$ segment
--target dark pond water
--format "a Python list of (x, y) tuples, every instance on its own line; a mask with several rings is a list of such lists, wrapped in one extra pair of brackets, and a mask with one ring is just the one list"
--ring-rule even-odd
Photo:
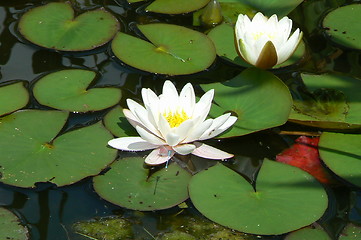
[[(17, 31), (17, 23), (20, 16), (29, 8), (53, 1), (21, 0), (0, 0), (0, 84), (12, 80), (20, 80), (27, 81), (30, 89), (34, 80), (46, 73), (67, 68), (85, 68), (94, 70), (100, 73), (101, 77), (97, 85), (109, 85), (116, 86), (122, 89), (123, 96), (121, 102), (124, 107), (126, 98), (139, 99), (141, 87), (148, 87), (159, 91), (164, 81), (167, 77), (140, 72), (121, 64), (114, 58), (107, 45), (91, 52), (70, 54), (47, 50), (33, 45), (23, 40)], [(116, 215), (137, 219), (133, 229), (141, 239), (153, 239), (147, 232), (155, 234), (168, 228), (162, 223), (164, 217), (174, 215), (178, 209), (146, 213), (140, 213), (124, 209), (102, 200), (93, 190), (90, 177), (70, 186), (59, 188), (46, 183), (38, 184), (35, 189), (22, 189), (0, 184), (0, 205), (15, 211), (29, 228), (32, 239), (45, 240), (88, 239), (72, 232), (72, 224), (78, 221), (98, 217)], [(236, 160), (230, 165), (242, 172), (251, 179), (261, 160), (265, 158), (274, 159), (276, 155), (291, 144), (295, 137), (277, 134), (278, 130), (318, 131), (315, 129), (305, 128), (292, 124), (287, 124), (280, 128), (264, 131), (235, 139), (218, 142), (220, 148), (236, 154)], [(319, 31), (300, 25), (310, 46), (311, 60), (301, 63), (300, 68), (306, 71), (315, 72), (322, 72), (330, 70), (354, 74), (360, 78), (359, 62), (350, 63), (347, 51), (341, 51), (331, 46)], [(330, 196), (330, 207), (320, 222), (332, 236), (336, 236), (345, 223), (351, 220), (360, 224), (361, 192), (357, 189), (347, 185), (342, 185), (334, 188), (328, 188)], [(131, 33), (130, 22), (142, 23), (159, 21), (173, 23), (191, 27), (192, 21), (192, 15), (173, 17), (161, 16), (154, 14), (147, 14), (137, 11), (137, 7), (123, 7), (122, 2), (113, 0), (73, 0), (74, 5), (81, 11), (104, 6), (121, 21), (123, 31)], [(190, 76), (171, 77), (181, 87), (186, 82), (201, 83), (227, 80), (240, 72), (236, 67), (228, 65), (218, 59), (215, 64), (205, 72)], [(101, 119), (107, 111), (102, 111), (92, 114), (72, 114), (67, 126), (69, 128), (79, 124), (84, 125)], [(294, 13), (296, 24), (303, 23), (306, 15), (302, 15), (302, 5), (298, 12)], [(279, 70), (278, 74), (286, 81), (293, 75), (293, 70)], [(39, 104), (32, 100), (26, 108), (42, 108)], [(333, 7), (334, 1), (320, 1), (321, 6)], [(198, 214), (194, 209), (190, 207), (184, 214)], [(339, 4), (345, 3), (341, 0)], [(263, 237), (267, 239), (272, 237)]]

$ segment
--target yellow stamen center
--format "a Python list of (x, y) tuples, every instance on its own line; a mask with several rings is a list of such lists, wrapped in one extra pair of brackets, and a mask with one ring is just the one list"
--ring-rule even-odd
[(275, 35), (274, 33), (270, 34), (272, 33), (259, 32), (255, 32), (251, 34), (253, 35), (251, 36), (255, 39), (253, 40), (257, 40), (259, 39), (264, 35), (266, 35), (270, 40), (274, 40), (275, 39)]
[(171, 112), (172, 111), (166, 112), (162, 115), (165, 117), (171, 128), (177, 127), (182, 123), (188, 119), (190, 119), (189, 118), (185, 111), (182, 109), (181, 111)]

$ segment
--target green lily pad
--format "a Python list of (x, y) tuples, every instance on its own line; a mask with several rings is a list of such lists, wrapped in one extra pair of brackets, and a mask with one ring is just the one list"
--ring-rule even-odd
[[(361, 13), (361, 4), (353, 4), (337, 8), (330, 12), (324, 17), (322, 25), (325, 30), (326, 35), (328, 36), (330, 40), (336, 43), (345, 47), (354, 49), (361, 50), (361, 30), (354, 22), (355, 19), (358, 19)], [(342, 19), (342, 21), (339, 20)]]
[(336, 174), (342, 178), (358, 186), (361, 186), (361, 171), (360, 173), (361, 165), (361, 134), (348, 134), (338, 133), (324, 132), (321, 136), (319, 144), (319, 149), (320, 157), (329, 168)]
[(55, 72), (47, 75), (38, 80), (34, 86), (33, 90), (34, 96), (40, 104), (57, 109), (78, 112), (96, 111), (111, 107), (119, 102), (121, 98), (121, 90), (117, 88), (103, 87), (105, 88), (93, 88), (89, 89), (89, 85), (93, 83), (96, 76), (96, 72), (79, 69), (69, 69)]
[[(214, 42), (216, 49), (217, 55), (223, 59), (229, 62), (240, 66), (247, 67), (253, 66), (246, 62), (238, 55), (235, 44), (234, 37), (234, 27), (228, 24), (221, 24), (211, 30), (208, 34), (209, 38)], [(279, 68), (289, 66), (294, 64), (300, 61), (305, 53), (305, 45), (302, 40), (293, 55), (286, 61), (273, 67), (274, 68)]]
[(301, 77), (307, 89), (305, 92), (299, 92), (294, 95), (294, 106), (290, 115), (290, 121), (306, 125), (332, 129), (342, 129), (357, 128), (361, 127), (361, 97), (358, 89), (361, 89), (361, 80), (339, 74), (330, 73), (321, 75), (301, 74)]
[(16, 82), (14, 83), (8, 84), (4, 86), (0, 87), (0, 116), (6, 114), (13, 112), (26, 106), (29, 100), (29, 94), (27, 90), (24, 85), (24, 82)]
[(254, 9), (258, 12), (262, 12), (265, 16), (270, 16), (276, 13), (279, 18), (283, 16), (287, 15), (300, 4), (303, 0), (296, 0), (292, 1), (286, 0), (270, 0), (266, 1), (262, 0), (219, 0), (220, 2), (227, 3), (241, 3), (248, 6), (253, 8)]
[(188, 198), (188, 193), (187, 186), (192, 175), (175, 164), (170, 164), (169, 166), (158, 171), (149, 176), (149, 169), (144, 168), (144, 159), (140, 157), (131, 157), (119, 160), (111, 165), (111, 168), (106, 174), (93, 178), (95, 191), (104, 199), (117, 205), (130, 209), (145, 211), (149, 211), (170, 208), (182, 202)]
[(18, 29), (20, 32), (26, 39), (35, 44), (46, 48), (50, 48), (63, 51), (81, 51), (93, 49), (102, 45), (111, 40), (120, 27), (118, 20), (111, 14), (103, 9), (103, 8), (86, 12), (80, 15), (75, 18), (73, 9), (70, 2), (62, 3), (55, 3), (55, 2), (31, 9), (20, 18)]
[(319, 240), (331, 240), (331, 239), (327, 233), (323, 230), (318, 228), (306, 227), (291, 233), (286, 236), (285, 240), (312, 240), (310, 239)]
[(0, 208), (0, 239), (19, 240), (25, 240), (29, 239), (29, 236), (28, 229), (20, 223), (20, 219), (14, 214), (10, 211), (4, 208)]
[(198, 1), (190, 0), (170, 0), (172, 1), (166, 0), (156, 0), (153, 2), (148, 6), (147, 5), (146, 11), (159, 13), (168, 14), (179, 14), (191, 12), (199, 9), (207, 5), (207, 3), (211, 0), (196, 0)]
[(137, 136), (138, 134), (134, 127), (130, 124), (124, 115), (124, 114), (121, 107), (117, 106), (107, 113), (103, 119), (103, 122), (106, 128), (114, 135), (118, 137)]
[(327, 195), (321, 184), (310, 175), (296, 167), (268, 160), (265, 160), (257, 176), (255, 191), (250, 183), (239, 174), (220, 164), (214, 166), (193, 176), (189, 185), (189, 192), (191, 200), (197, 209), (205, 216), (213, 221), (236, 230), (247, 233), (267, 235), (281, 234), (292, 231), (312, 223), (317, 220), (322, 216), (328, 205), (328, 200)]
[(119, 32), (112, 42), (112, 49), (116, 57), (125, 63), (133, 67), (146, 71), (156, 73), (172, 75), (181, 75), (190, 74), (202, 71), (206, 69), (214, 62), (216, 55), (215, 49), (211, 40), (205, 35), (201, 33), (181, 26), (159, 23), (153, 23), (155, 24), (138, 25), (139, 29), (150, 42)]
[(51, 182), (59, 186), (71, 184), (76, 182), (88, 176), (96, 175), (110, 163), (114, 160), (117, 152), (114, 149), (107, 147), (107, 142), (114, 137), (99, 123), (74, 130), (58, 136), (59, 132), (63, 127), (66, 122), (68, 116), (67, 112), (54, 111), (24, 110), (0, 118), (0, 160), (1, 164), (0, 171), (1, 176), (0, 181), (7, 184), (22, 187), (33, 187), (36, 182)]
[(221, 83), (206, 84), (201, 86), (205, 91), (212, 89), (216, 89), (214, 100), (215, 104), (213, 104), (209, 115), (214, 118), (226, 112), (232, 112), (239, 118), (231, 128), (232, 129), (219, 136), (224, 137), (230, 137), (243, 135), (284, 124), (287, 120), (292, 106), (292, 98), (286, 85), (272, 73), (255, 68), (250, 68), (245, 70), (234, 78), (228, 81)]
[(346, 225), (346, 226), (341, 233), (338, 239), (339, 240), (356, 240), (360, 239), (361, 235), (361, 227), (351, 223), (350, 223)]

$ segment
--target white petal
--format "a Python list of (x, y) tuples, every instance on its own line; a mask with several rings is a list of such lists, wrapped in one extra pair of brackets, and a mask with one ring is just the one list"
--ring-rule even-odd
[(183, 122), (177, 127), (173, 129), (172, 129), (175, 134), (179, 136), (179, 141), (181, 142), (190, 134), (191, 130), (194, 126), (194, 123), (192, 119), (189, 119)]
[(204, 132), (200, 138), (200, 140), (203, 140), (211, 138), (211, 134), (228, 120), (231, 115), (230, 113), (226, 113), (228, 114), (224, 114), (214, 119), (213, 120), (212, 125)]
[(195, 149), (197, 147), (193, 144), (181, 144), (179, 145), (173, 147), (173, 148), (178, 154), (185, 155), (192, 153)]
[(142, 97), (145, 107), (148, 112), (148, 118), (151, 123), (155, 126), (158, 121), (159, 105), (159, 99), (155, 93), (152, 90), (144, 88), (142, 90)]
[(125, 116), (130, 124), (134, 127), (137, 127), (135, 126), (140, 125), (142, 127), (144, 127), (144, 125), (140, 123), (138, 118), (136, 118), (132, 112), (128, 109), (123, 109), (124, 116)]
[(161, 135), (159, 131), (158, 130), (157, 126), (153, 125), (151, 121), (149, 120), (148, 115), (149, 117), (147, 110), (144, 108), (135, 108), (134, 110), (134, 114), (145, 127), (147, 130), (151, 132), (155, 135), (159, 137), (161, 137)]
[(142, 151), (157, 148), (158, 146), (159, 145), (155, 145), (148, 142), (139, 137), (121, 137), (123, 138), (118, 138), (110, 140), (108, 143), (111, 147), (122, 150), (131, 151)]
[(233, 116), (229, 116), (224, 122), (224, 116), (227, 114), (225, 114), (213, 120), (220, 119), (216, 121), (218, 122), (211, 125), (213, 126), (210, 127), (210, 131), (205, 132), (199, 139), (200, 140), (204, 140), (212, 138), (220, 134), (225, 131), (236, 122), (237, 118), (238, 117)]
[(255, 16), (253, 17), (252, 22), (253, 24), (258, 25), (262, 25), (266, 23), (268, 19), (268, 18), (264, 16), (261, 12), (257, 12)]
[(194, 90), (192, 85), (193, 84), (187, 83), (183, 88), (180, 93), (179, 100), (179, 102), (182, 107), (187, 115), (190, 116), (193, 114), (193, 110), (195, 105), (195, 95)]
[(214, 94), (214, 89), (211, 89), (204, 94), (196, 104), (194, 108), (194, 112), (193, 113), (192, 118), (199, 118), (199, 123), (195, 121), (195, 125), (197, 125), (205, 120), (210, 110)]
[(168, 133), (171, 132), (171, 128), (168, 122), (163, 115), (159, 113), (158, 122), (158, 128), (161, 134), (163, 139), (165, 139)]
[(177, 90), (173, 83), (170, 81), (168, 80), (164, 82), (163, 88), (162, 95), (159, 96), (161, 103), (162, 105), (163, 103), (163, 107), (166, 106), (171, 107), (178, 106), (179, 101), (178, 98), (179, 98)]
[(148, 142), (153, 144), (156, 145), (164, 145), (165, 143), (164, 141), (152, 133), (143, 128), (139, 126), (136, 126), (136, 129), (141, 138)]
[(284, 62), (293, 54), (302, 38), (303, 33), (298, 30), (300, 29), (296, 29), (296, 30), (288, 40), (282, 47), (277, 54), (278, 54), (278, 60), (277, 64), (283, 63)]
[(145, 162), (146, 164), (153, 165), (158, 165), (164, 163), (170, 159), (174, 154), (174, 151), (171, 151), (170, 154), (164, 154), (162, 153), (163, 149), (162, 147), (154, 150), (146, 157)]
[(204, 132), (208, 130), (212, 124), (213, 120), (214, 119), (208, 119), (206, 120), (200, 124), (194, 127), (192, 130), (182, 142), (185, 143), (192, 142), (198, 140), (204, 133)]
[(180, 136), (172, 132), (170, 132), (166, 135), (166, 139), (165, 139), (167, 144), (170, 146), (174, 146), (179, 144), (180, 140)]
[(209, 159), (213, 159), (220, 160), (230, 158), (234, 156), (235, 155), (231, 154), (228, 153), (203, 143), (195, 142), (196, 148), (192, 153), (194, 155), (205, 158)]

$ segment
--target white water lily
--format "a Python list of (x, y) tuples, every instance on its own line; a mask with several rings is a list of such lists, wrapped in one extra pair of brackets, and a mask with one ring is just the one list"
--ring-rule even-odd
[(290, 36), (293, 21), (286, 16), (279, 21), (278, 20), (277, 15), (273, 15), (269, 18), (265, 17), (262, 13), (258, 12), (253, 18), (252, 21), (245, 15), (240, 14), (236, 23), (235, 30), (235, 35), (238, 54), (247, 62), (257, 67), (265, 69), (273, 67), (273, 66), (284, 62), (293, 54), (301, 40), (303, 33), (297, 28), (294, 33)]
[(164, 84), (162, 94), (158, 96), (151, 90), (146, 88), (142, 88), (142, 98), (144, 103), (144, 107), (131, 99), (127, 99), (127, 104), (130, 109), (124, 109), (123, 111), (127, 119), (136, 129), (140, 137), (125, 137), (113, 139), (108, 142), (109, 145), (120, 150), (133, 151), (140, 151), (154, 149), (146, 158), (145, 162), (150, 165), (154, 165), (161, 164), (167, 161), (176, 153), (183, 155), (192, 154), (205, 158), (214, 159), (225, 159), (233, 157), (233, 155), (220, 150), (205, 144), (197, 141), (213, 138), (223, 132), (236, 122), (237, 118), (228, 113), (220, 116), (214, 119), (206, 119), (210, 109), (214, 93), (213, 89), (205, 93), (197, 103), (193, 86), (189, 83), (184, 86), (179, 95), (173, 83), (167, 80)]

